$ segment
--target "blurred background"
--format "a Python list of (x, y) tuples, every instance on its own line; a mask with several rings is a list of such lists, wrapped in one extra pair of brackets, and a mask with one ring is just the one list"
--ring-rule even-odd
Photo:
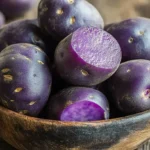
[(124, 19), (131, 18), (138, 16), (150, 17), (150, 0), (89, 0), (101, 13), (105, 21), (105, 25), (106, 24), (119, 21)]
[[(106, 24), (113, 22), (116, 22), (124, 19), (131, 18), (138, 16), (150, 17), (150, 0), (87, 0), (91, 3), (99, 10), (103, 17), (105, 21), (105, 25)], [(35, 4), (35, 8), (28, 12), (25, 16), (25, 18), (33, 18), (37, 15), (36, 10), (37, 5), (36, 5)], [(39, 0), (37, 0), (37, 3), (38, 5)]]

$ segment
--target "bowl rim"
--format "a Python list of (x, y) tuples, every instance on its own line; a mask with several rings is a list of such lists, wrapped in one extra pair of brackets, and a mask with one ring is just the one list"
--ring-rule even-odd
[(145, 115), (150, 114), (150, 110), (145, 111), (131, 115), (130, 115), (123, 117), (114, 118), (106, 120), (91, 121), (87, 122), (70, 121), (65, 121), (53, 120), (41, 118), (34, 117), (21, 114), (20, 114), (16, 112), (6, 108), (2, 106), (0, 106), (0, 113), (2, 112), (12, 117), (13, 118), (17, 118), (18, 120), (18, 118), (24, 121), (28, 121), (29, 120), (33, 122), (36, 122), (38, 124), (44, 124), (56, 126), (61, 126), (59, 125), (68, 126), (77, 126), (84, 127), (88, 125), (90, 126), (93, 125), (91, 126), (100, 125), (104, 125), (108, 124), (115, 123), (122, 121), (122, 122), (131, 120), (135, 119), (134, 120), (141, 118), (144, 118)]

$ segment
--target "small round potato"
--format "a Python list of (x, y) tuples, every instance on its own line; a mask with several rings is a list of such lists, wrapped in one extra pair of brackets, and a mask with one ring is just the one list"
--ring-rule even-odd
[(133, 60), (122, 63), (119, 68), (116, 72), (108, 81), (108, 87), (111, 93), (112, 99), (111, 99), (120, 111), (124, 113), (125, 114), (132, 114), (137, 113), (150, 109), (150, 61), (148, 60), (144, 60), (140, 59), (138, 60)]
[(106, 31), (110, 33), (118, 42), (121, 48), (122, 52), (122, 62), (135, 59), (145, 59), (150, 60), (150, 38), (150, 19), (148, 18), (144, 18), (140, 17), (138, 18), (128, 19), (118, 23), (114, 23), (110, 25), (105, 27)]
[(0, 11), (2, 11), (6, 17), (6, 18), (11, 19), (15, 19), (13, 18), (19, 17), (23, 15), (32, 7), (33, 7), (37, 0), (0, 0)]
[(39, 46), (40, 47), (43, 49), (45, 49), (45, 44), (43, 35), (39, 27), (38, 28), (38, 23), (36, 19), (34, 20), (18, 20), (10, 23), (6, 25), (1, 29), (0, 36), (0, 51), (1, 51), (8, 46), (12, 44), (21, 43), (28, 43)]
[(53, 119), (65, 121), (91, 121), (108, 119), (109, 117), (109, 105), (107, 99), (104, 95), (104, 94), (99, 91), (96, 90), (91, 88), (81, 87), (72, 87), (64, 89), (55, 95), (51, 97), (49, 101), (47, 106), (48, 114), (48, 118)]
[(0, 54), (0, 104), (12, 110), (20, 113), (23, 114), (31, 116), (37, 116), (43, 108), (45, 105), (49, 97), (51, 89), (52, 80), (51, 73), (49, 67), (49, 60), (47, 56), (39, 47), (29, 44), (23, 43), (19, 43), (21, 44), (15, 44), (10, 46), (3, 50)]
[(56, 40), (59, 41), (61, 40), (74, 31), (79, 28), (85, 26), (93, 26), (101, 28), (103, 28), (104, 24), (103, 20), (100, 14), (96, 8), (91, 4), (85, 0), (41, 0), (40, 4), (39, 2), (38, 15), (39, 23), (41, 27), (41, 29), (46, 33), (44, 34), (48, 34)]
[(120, 64), (122, 55), (120, 47), (118, 43), (114, 38), (113, 36), (101, 29), (96, 27), (82, 27), (77, 30), (68, 36), (63, 40), (60, 42), (56, 49), (55, 54), (55, 62), (56, 68), (60, 76), (65, 80), (70, 83), (74, 85), (83, 86), (93, 86), (98, 84), (104, 81), (114, 74)]

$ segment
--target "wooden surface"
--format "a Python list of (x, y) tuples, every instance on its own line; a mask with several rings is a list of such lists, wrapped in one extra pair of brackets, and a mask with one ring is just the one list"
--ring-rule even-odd
[(1, 125), (0, 132), (0, 136), (16, 148), (20, 150), (30, 150), (28, 149), (37, 150), (70, 150), (99, 150), (103, 149), (116, 150), (122, 149), (127, 150), (131, 150), (135, 149), (142, 143), (146, 140), (150, 138), (150, 111), (133, 116), (118, 119), (114, 120), (103, 121), (99, 121), (91, 123), (87, 122), (82, 123), (78, 122), (70, 122), (52, 121), (29, 117), (19, 114), (4, 108), (0, 106), (0, 119)]

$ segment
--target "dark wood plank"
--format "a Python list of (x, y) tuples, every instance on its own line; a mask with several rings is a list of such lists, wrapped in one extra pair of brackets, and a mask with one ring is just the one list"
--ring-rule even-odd
[(101, 150), (110, 148), (110, 150), (118, 150), (123, 148), (126, 150), (131, 150), (135, 149), (142, 143), (146, 140), (150, 138), (150, 111), (145, 112), (131, 116), (115, 119), (111, 119), (107, 121), (99, 121), (90, 123), (88, 122), (66, 122), (47, 120), (30, 117), (19, 114), (7, 109), (0, 107), (0, 119), (1, 125), (0, 132), (0, 136), (16, 148), (20, 150), (30, 150), (28, 149), (37, 150), (80, 150)]
[(0, 138), (0, 150), (17, 150), (14, 148), (10, 145)]

